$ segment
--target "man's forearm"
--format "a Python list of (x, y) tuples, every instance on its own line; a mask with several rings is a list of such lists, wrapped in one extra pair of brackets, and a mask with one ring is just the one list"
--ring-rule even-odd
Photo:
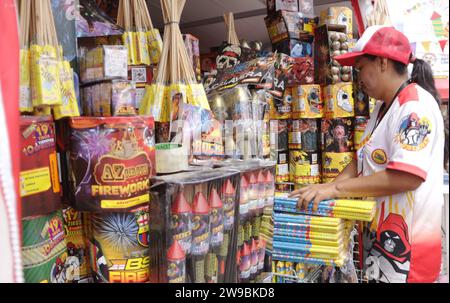
[(391, 170), (385, 170), (369, 176), (346, 179), (335, 182), (337, 193), (337, 198), (342, 198), (346, 197), (351, 198), (379, 197), (392, 195), (414, 190), (422, 184), (423, 180), (416, 176), (403, 172)]

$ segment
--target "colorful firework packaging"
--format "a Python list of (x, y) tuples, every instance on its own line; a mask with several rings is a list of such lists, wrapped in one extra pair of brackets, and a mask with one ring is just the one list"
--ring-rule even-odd
[(81, 283), (92, 282), (92, 278), (90, 269), (89, 258), (86, 245), (86, 240), (83, 227), (82, 216), (80, 213), (71, 207), (69, 207), (62, 210), (65, 236), (67, 247), (66, 272), (66, 278), (68, 283)]
[(270, 114), (270, 119), (279, 120), (287, 119), (291, 118), (292, 104), (293, 97), (291, 88), (286, 88), (284, 92), (284, 96), (282, 99), (276, 98), (271, 95), (269, 95), (268, 102), (269, 100)]
[(366, 117), (355, 117), (355, 127), (354, 142), (355, 150), (358, 150), (360, 147), (361, 142), (362, 144), (363, 137), (368, 124), (368, 120), (370, 120)]
[(155, 175), (154, 123), (152, 117), (124, 117), (102, 118), (71, 118), (70, 123), (71, 131), (69, 171), (72, 185), (68, 198), (77, 210), (98, 212), (105, 211), (126, 211), (140, 205), (147, 204), (150, 200), (149, 190), (150, 186), (150, 177)]
[(182, 247), (177, 240), (174, 240), (172, 246), (170, 247), (167, 255), (168, 267), (167, 271), (168, 283), (186, 283), (186, 255)]
[(319, 141), (319, 124), (318, 120), (314, 119), (303, 119), (299, 120), (291, 120), (289, 126), (290, 133), (289, 134), (289, 149), (300, 149), (307, 152), (317, 152), (319, 149), (318, 143)]
[(321, 179), (320, 165), (319, 160), (319, 155), (316, 153), (309, 153), (302, 151), (290, 151), (290, 162), (289, 166), (290, 172), (290, 178), (291, 182), (298, 184), (316, 184), (320, 183)]
[(312, 85), (300, 85), (293, 88), (293, 113), (292, 115), (294, 119), (309, 119), (322, 118), (324, 115), (324, 107), (322, 97), (322, 90), (320, 85), (310, 84)]
[(144, 206), (133, 210), (127, 213), (116, 213), (92, 214), (89, 221), (91, 233), (88, 237), (89, 239), (89, 253), (91, 260), (91, 266), (94, 276), (96, 282), (111, 283), (145, 283), (149, 281), (150, 274), (149, 241), (149, 206)]
[(224, 235), (224, 207), (221, 199), (216, 189), (214, 187), (210, 194), (209, 199), (209, 203), (211, 214), (210, 220), (211, 226), (211, 236), (210, 243), (211, 247), (215, 248), (220, 246), (223, 241)]
[(224, 184), (222, 188), (222, 198), (224, 205), (224, 229), (225, 231), (229, 231), (233, 229), (234, 224), (235, 220), (235, 207), (236, 195), (236, 191), (232, 183), (229, 179), (227, 179)]
[(284, 151), (288, 149), (288, 141), (289, 136), (288, 125), (288, 120), (270, 120), (270, 137), (271, 155), (272, 160), (276, 158), (275, 156), (276, 152), (280, 151)]
[(364, 92), (357, 84), (357, 82), (355, 82), (353, 86), (353, 88), (355, 99), (355, 116), (362, 116), (366, 117), (370, 116), (370, 97), (366, 94)]
[(244, 243), (241, 249), (240, 254), (239, 267), (239, 271), (240, 283), (247, 283), (250, 281), (251, 271), (251, 252), (249, 247), (247, 243)]
[(209, 249), (210, 233), (210, 208), (203, 193), (199, 192), (194, 196), (193, 209), (193, 222), (192, 235), (193, 239), (192, 246), (192, 255), (199, 256), (206, 255)]
[(330, 153), (326, 152), (322, 154), (323, 161), (322, 164), (322, 179), (323, 183), (330, 183), (344, 170), (347, 165), (351, 163), (355, 156), (354, 152), (342, 153)]
[(249, 215), (252, 217), (256, 215), (258, 207), (259, 192), (259, 188), (258, 179), (256, 172), (252, 172), (248, 174), (249, 184)]
[(273, 204), (275, 193), (275, 180), (273, 174), (270, 170), (268, 170), (265, 175), (264, 183), (265, 185), (265, 206), (269, 208), (273, 206)]
[(322, 123), (321, 127), (322, 137), (321, 141), (322, 141), (321, 147), (323, 152), (330, 153), (345, 153), (350, 152), (354, 150), (354, 144), (353, 140), (354, 134), (354, 120), (347, 118), (340, 119), (322, 119)]
[(352, 117), (355, 115), (354, 110), (353, 85), (352, 83), (340, 83), (326, 86), (323, 93), (324, 97), (325, 109), (325, 117), (329, 119), (341, 118)]
[(249, 185), (247, 177), (244, 175), (242, 175), (240, 183), (240, 204), (239, 209), (240, 221), (243, 222), (247, 219), (249, 211)]
[(176, 241), (186, 254), (188, 254), (191, 252), (192, 240), (192, 228), (191, 224), (192, 214), (192, 210), (190, 205), (187, 201), (182, 191), (177, 196), (175, 200), (172, 205), (171, 212), (171, 232), (174, 243)]
[(264, 208), (266, 204), (265, 195), (265, 182), (266, 180), (265, 175), (263, 170), (259, 170), (257, 174), (258, 190), (258, 196), (257, 209), (256, 213), (259, 217), (263, 214)]
[(67, 250), (61, 211), (57, 211), (49, 215), (24, 218), (22, 222), (23, 231), (22, 236), (22, 256), (25, 282), (30, 283), (68, 283), (67, 277), (73, 269)]
[[(300, 58), (291, 58), (292, 68), (288, 75), (288, 86), (293, 87), (295, 94), (295, 85), (308, 85), (314, 83), (314, 62), (313, 58), (309, 57), (302, 57)], [(294, 103), (296, 97), (294, 94), (293, 99)]]
[(61, 206), (60, 187), (56, 150), (55, 135), (55, 128), (51, 116), (34, 117), (30, 116), (22, 116), (20, 120), (21, 144), (22, 154), (21, 152), (20, 192), (22, 200), (22, 216), (25, 217), (48, 214), (55, 211)]
[(250, 273), (250, 280), (253, 281), (255, 280), (257, 274), (258, 268), (258, 248), (255, 239), (253, 239), (251, 240), (250, 249), (250, 258), (251, 262)]

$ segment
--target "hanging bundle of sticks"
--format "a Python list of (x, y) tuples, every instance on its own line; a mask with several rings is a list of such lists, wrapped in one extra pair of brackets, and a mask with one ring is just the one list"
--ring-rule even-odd
[(21, 0), (19, 3), (19, 16), (20, 20), (19, 24), (20, 36), (20, 42), (22, 47), (28, 47), (31, 43), (43, 46), (47, 44), (58, 48), (58, 40), (52, 12), (50, 0), (42, 0), (38, 1), (32, 0)]
[(373, 10), (370, 14), (366, 15), (366, 21), (368, 28), (369, 26), (378, 25), (389, 25), (391, 24), (389, 16), (388, 8), (387, 7), (386, 0), (375, 0), (374, 3)]
[(240, 44), (239, 38), (238, 38), (235, 27), (234, 14), (230, 12), (226, 14), (224, 14), (224, 16), (225, 22), (227, 26), (228, 30), (228, 44), (231, 45), (239, 46)]
[(165, 24), (163, 50), (162, 53), (156, 81), (158, 83), (196, 83), (196, 77), (192, 66), (189, 61), (187, 52), (179, 26), (181, 16), (186, 0), (161, 0), (161, 4), (163, 11), (163, 15)]
[(145, 0), (120, 0), (119, 4), (117, 21), (118, 25), (125, 29), (127, 31), (145, 31), (145, 32), (153, 30), (154, 28)]

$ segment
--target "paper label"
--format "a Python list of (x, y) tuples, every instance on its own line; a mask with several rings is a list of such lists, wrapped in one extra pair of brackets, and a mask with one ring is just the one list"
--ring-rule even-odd
[(43, 168), (35, 169), (34, 170), (24, 171), (20, 173), (20, 187), (21, 197), (25, 197), (39, 193), (44, 192), (50, 189), (51, 185), (51, 181), (50, 170), (47, 166)]

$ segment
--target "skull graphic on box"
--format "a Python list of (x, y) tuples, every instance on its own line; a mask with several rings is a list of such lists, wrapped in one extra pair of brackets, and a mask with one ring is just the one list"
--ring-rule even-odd
[(234, 67), (235, 66), (240, 63), (241, 54), (242, 52), (240, 46), (234, 45), (227, 45), (223, 50), (221, 55), (218, 56), (216, 61), (217, 65), (217, 69), (220, 70)]

